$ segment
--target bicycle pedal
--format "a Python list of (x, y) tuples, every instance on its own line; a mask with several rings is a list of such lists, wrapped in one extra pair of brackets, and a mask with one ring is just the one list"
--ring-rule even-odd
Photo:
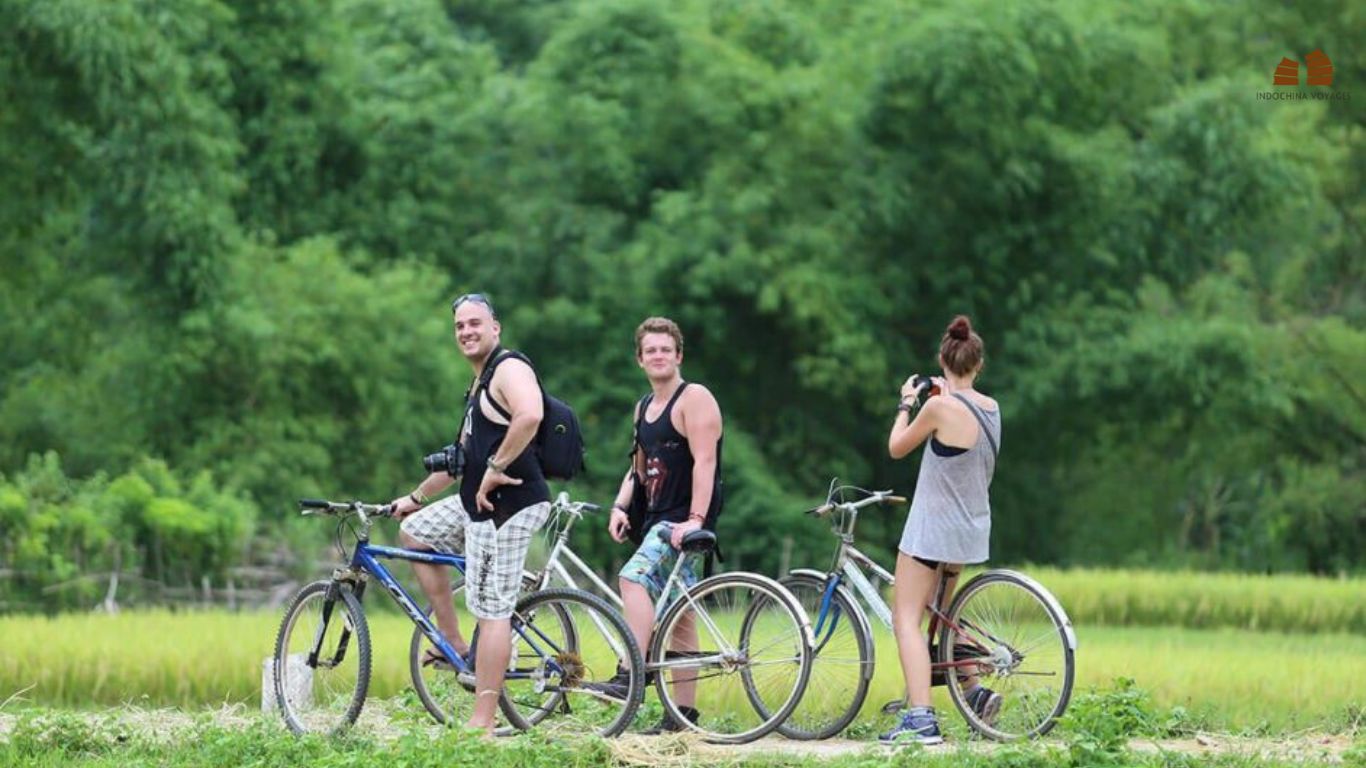
[(471, 672), (467, 673), (463, 672), (457, 674), (456, 678), (458, 683), (466, 692), (473, 693), (476, 691), (476, 680), (475, 675)]
[(895, 715), (901, 712), (901, 711), (906, 706), (904, 700), (891, 700), (883, 705), (880, 710), (883, 715)]

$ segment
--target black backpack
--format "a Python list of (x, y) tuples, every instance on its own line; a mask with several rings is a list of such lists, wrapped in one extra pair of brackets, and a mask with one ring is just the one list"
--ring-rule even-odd
[[(569, 405), (547, 393), (531, 360), (520, 352), (495, 350), (493, 359), (485, 368), (470, 395), (477, 396), (479, 391), (487, 388), (496, 368), (503, 360), (513, 358), (521, 360), (533, 369), (543, 396), (543, 416), (534, 443), (543, 473), (547, 478), (566, 481), (570, 480), (585, 467), (585, 448), (579, 421)], [(506, 418), (510, 417), (491, 396), (488, 401)]]

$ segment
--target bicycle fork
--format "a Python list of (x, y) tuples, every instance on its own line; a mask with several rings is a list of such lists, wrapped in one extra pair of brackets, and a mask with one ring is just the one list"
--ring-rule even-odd
[[(307, 666), (315, 670), (321, 663), (329, 667), (339, 666), (344, 659), (353, 629), (344, 621), (342, 631), (338, 641), (336, 650), (331, 659), (319, 662), (323, 644), (333, 611), (338, 602), (342, 601), (342, 583), (350, 583), (335, 579), (328, 586), (314, 640), (307, 657)], [(353, 593), (358, 601), (362, 598), (366, 583), (362, 581), (353, 585)]]

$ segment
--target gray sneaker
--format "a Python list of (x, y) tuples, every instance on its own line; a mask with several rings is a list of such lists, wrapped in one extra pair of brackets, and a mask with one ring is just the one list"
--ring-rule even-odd
[(913, 707), (903, 712), (899, 724), (888, 732), (879, 736), (879, 742), (890, 745), (916, 743), (927, 746), (942, 744), (943, 740), (933, 708), (927, 707)]

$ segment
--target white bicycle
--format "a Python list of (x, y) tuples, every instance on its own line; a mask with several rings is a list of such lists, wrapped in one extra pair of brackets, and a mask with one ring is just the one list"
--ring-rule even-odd
[[(737, 744), (755, 740), (775, 730), (801, 702), (813, 666), (809, 620), (797, 599), (777, 581), (754, 573), (732, 572), (715, 575), (684, 589), (680, 578), (685, 559), (680, 557), (660, 594), (671, 595), (677, 587), (678, 599), (657, 601), (652, 640), (645, 656), (646, 675), (652, 676), (663, 707), (672, 718), (711, 742)], [(584, 580), (621, 607), (621, 597), (568, 546), (571, 529), (586, 514), (602, 511), (598, 505), (572, 501), (562, 492), (553, 503), (549, 530), (553, 542), (545, 567), (525, 575), (524, 589), (535, 592), (557, 584), (577, 589)], [(510, 692), (509, 699), (531, 725), (561, 704), (559, 695)], [(705, 554), (715, 547), (715, 534), (701, 530), (689, 533), (683, 540), (684, 553)], [(678, 693), (691, 687), (695, 698), (692, 704), (701, 715), (695, 723), (684, 716)]]

